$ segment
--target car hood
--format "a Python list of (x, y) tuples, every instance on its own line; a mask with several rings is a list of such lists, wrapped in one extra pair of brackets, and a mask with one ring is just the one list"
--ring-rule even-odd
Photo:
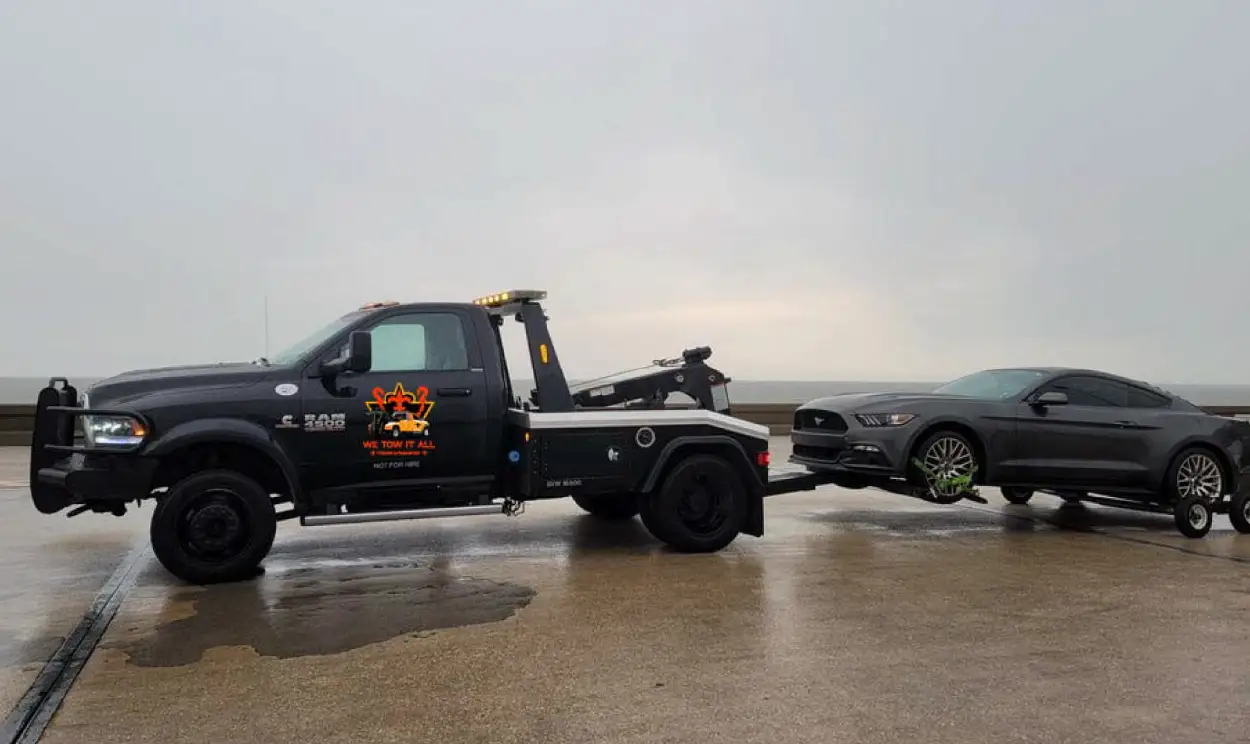
[(799, 409), (815, 409), (836, 412), (864, 412), (872, 409), (876, 412), (890, 410), (899, 405), (923, 403), (961, 402), (977, 400), (966, 396), (926, 393), (904, 393), (877, 392), (873, 393), (847, 393), (819, 398), (803, 404)]
[(224, 362), (211, 364), (178, 366), (131, 370), (98, 381), (86, 391), (90, 398), (90, 403), (94, 408), (106, 403), (116, 404), (149, 394), (189, 388), (213, 388), (227, 386), (233, 387), (251, 385), (271, 378), (278, 372), (277, 368), (251, 362)]

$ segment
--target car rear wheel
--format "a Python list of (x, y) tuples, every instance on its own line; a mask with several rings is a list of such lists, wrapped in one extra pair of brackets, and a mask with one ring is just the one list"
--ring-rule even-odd
[(1223, 497), (1225, 480), (1222, 466), (1211, 452), (1201, 448), (1190, 448), (1181, 452), (1174, 460), (1167, 477), (1165, 494), (1172, 503), (1191, 497), (1201, 498), (1213, 503)]
[(192, 584), (208, 584), (241, 580), (255, 576), (260, 564), (272, 547), (276, 531), (276, 516), (269, 496), (256, 481), (239, 472), (227, 470), (212, 470), (193, 474), (176, 483), (159, 502), (153, 514), (150, 529), (151, 544), (156, 557), (171, 574)]
[(632, 493), (612, 493), (593, 495), (579, 495), (573, 496), (574, 502), (590, 515), (603, 519), (613, 521), (623, 521), (631, 519), (639, 513), (638, 498)]
[(1000, 490), (1005, 500), (1011, 504), (1016, 505), (1021, 505), (1025, 504), (1030, 500), (1034, 493), (1032, 489), (1013, 487), (1003, 487)]
[(923, 486), (923, 493), (927, 499), (942, 504), (950, 504), (960, 501), (971, 486), (978, 472), (975, 449), (967, 437), (953, 430), (941, 430), (930, 435), (917, 450), (916, 462), (911, 465), (917, 470)]

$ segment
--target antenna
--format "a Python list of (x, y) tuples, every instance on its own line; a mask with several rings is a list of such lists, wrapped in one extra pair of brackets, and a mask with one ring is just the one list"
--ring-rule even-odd
[(268, 297), (266, 293), (264, 296), (264, 356), (267, 358), (269, 354), (269, 325), (268, 302)]

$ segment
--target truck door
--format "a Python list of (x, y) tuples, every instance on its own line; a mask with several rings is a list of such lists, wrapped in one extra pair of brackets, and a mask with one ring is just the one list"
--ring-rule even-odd
[(305, 385), (305, 472), (312, 488), (321, 488), (408, 481), (432, 482), (482, 474), (488, 471), (486, 460), (488, 399), (480, 349), (466, 314), (456, 309), (413, 311), (390, 315), (367, 328), (372, 337), (372, 369), (366, 374), (343, 374), (334, 379)]

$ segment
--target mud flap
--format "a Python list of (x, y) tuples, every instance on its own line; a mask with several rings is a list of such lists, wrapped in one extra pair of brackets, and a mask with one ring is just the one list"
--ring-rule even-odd
[[(35, 506), (41, 513), (52, 514), (60, 511), (70, 504), (71, 494), (58, 484), (41, 483), (37, 476), (41, 469), (53, 466), (57, 461), (65, 457), (64, 453), (47, 449), (47, 445), (72, 445), (74, 436), (74, 417), (46, 409), (55, 406), (77, 406), (77, 390), (62, 378), (55, 378), (38, 394), (30, 453), (30, 492)], [(57, 389), (56, 382), (61, 382), (63, 386)]]

